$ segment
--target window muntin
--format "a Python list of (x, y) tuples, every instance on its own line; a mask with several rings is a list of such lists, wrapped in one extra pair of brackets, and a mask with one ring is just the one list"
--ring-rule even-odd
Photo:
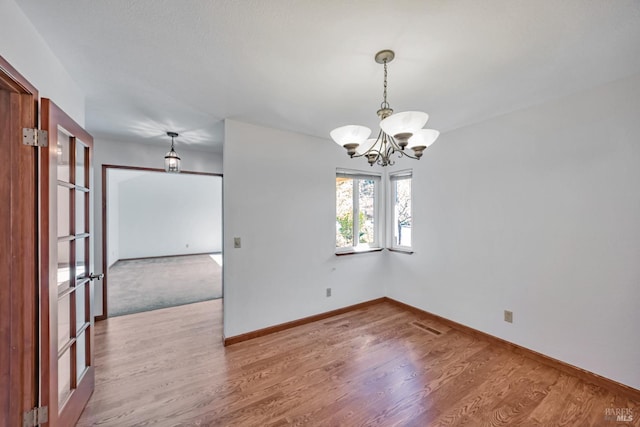
[(412, 245), (412, 227), (413, 223), (412, 214), (412, 175), (410, 171), (390, 175), (391, 217), (391, 228), (390, 232), (391, 238), (391, 249), (411, 249)]
[(360, 173), (344, 172), (339, 171), (336, 176), (336, 252), (343, 252), (363, 250), (379, 247), (379, 213), (378, 202), (379, 196), (380, 176)]

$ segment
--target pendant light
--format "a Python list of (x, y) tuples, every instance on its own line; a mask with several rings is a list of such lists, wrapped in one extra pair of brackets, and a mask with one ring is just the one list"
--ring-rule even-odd
[(179, 173), (181, 169), (181, 159), (177, 153), (174, 148), (174, 139), (180, 135), (175, 132), (167, 132), (167, 134), (171, 139), (171, 148), (169, 152), (164, 156), (165, 162), (165, 171), (169, 173)]

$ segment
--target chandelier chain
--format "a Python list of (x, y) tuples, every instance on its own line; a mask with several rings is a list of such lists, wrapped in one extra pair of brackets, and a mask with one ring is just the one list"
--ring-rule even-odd
[(383, 64), (384, 66), (384, 75), (383, 96), (383, 101), (381, 104), (381, 108), (389, 108), (389, 104), (387, 101), (387, 60), (385, 59)]

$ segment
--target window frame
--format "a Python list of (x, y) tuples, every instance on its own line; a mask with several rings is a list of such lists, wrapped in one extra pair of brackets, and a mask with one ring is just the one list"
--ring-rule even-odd
[(396, 182), (402, 180), (411, 180), (411, 190), (410, 194), (411, 208), (411, 232), (413, 237), (414, 225), (414, 197), (413, 174), (412, 169), (407, 169), (394, 172), (388, 173), (388, 195), (388, 209), (387, 214), (388, 220), (387, 241), (389, 242), (387, 250), (408, 253), (413, 253), (413, 238), (411, 239), (411, 245), (407, 246), (396, 243), (395, 234), (396, 226), (395, 222), (396, 192), (397, 191)]
[[(337, 168), (335, 178), (345, 178), (353, 180), (354, 184), (353, 198), (352, 203), (353, 225), (353, 236), (357, 235), (359, 216), (355, 213), (356, 206), (359, 211), (359, 191), (355, 190), (360, 188), (354, 181), (366, 180), (370, 180), (374, 181), (374, 198), (373, 202), (374, 234), (374, 241), (368, 244), (368, 246), (362, 246), (354, 240), (355, 245), (351, 246), (337, 247), (337, 239), (334, 240), (335, 254), (340, 255), (378, 251), (382, 250), (384, 234), (383, 195), (382, 174), (380, 173)], [(337, 199), (334, 199), (336, 204), (334, 211), (337, 220)]]

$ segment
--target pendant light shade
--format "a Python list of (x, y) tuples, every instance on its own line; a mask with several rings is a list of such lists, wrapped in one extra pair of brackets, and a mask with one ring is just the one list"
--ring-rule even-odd
[(174, 138), (178, 136), (178, 133), (172, 132), (167, 132), (167, 135), (172, 139), (170, 151), (165, 155), (164, 159), (165, 167), (165, 171), (169, 173), (179, 173), (181, 169), (181, 159), (177, 153), (174, 148)]

